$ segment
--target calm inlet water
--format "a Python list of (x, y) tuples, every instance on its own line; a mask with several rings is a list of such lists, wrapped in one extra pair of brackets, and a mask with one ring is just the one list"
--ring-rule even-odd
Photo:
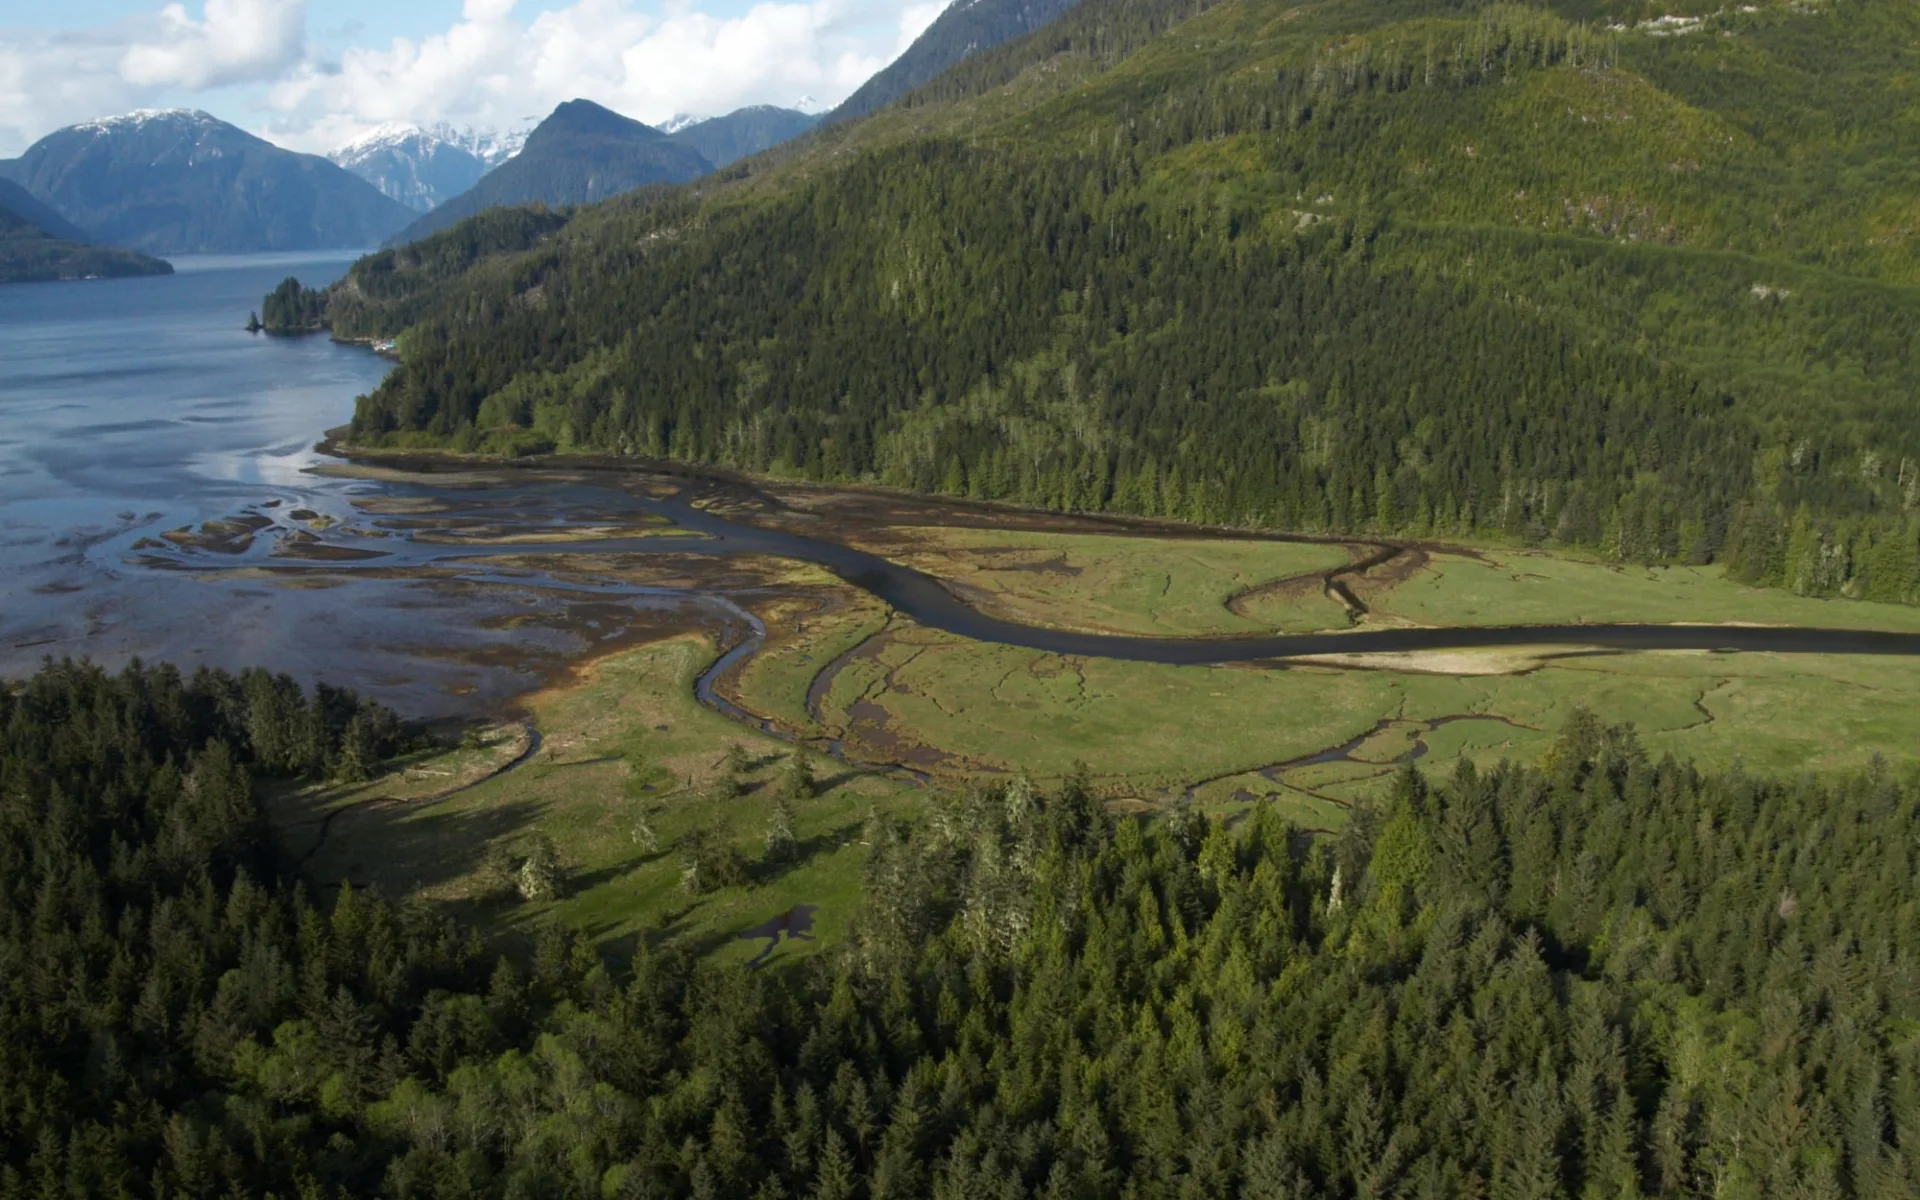
[(258, 664), (361, 688), (419, 715), (491, 706), (535, 682), (621, 614), (533, 629), (505, 627), (503, 609), (550, 611), (575, 601), (512, 588), (449, 588), (442, 582), (358, 572), (353, 577), (291, 582), (259, 570), (270, 540), (208, 572), (154, 569), (143, 550), (168, 532), (249, 511), (280, 514), (309, 509), (347, 523), (357, 518), (351, 501), (388, 490), (377, 484), (312, 475), (314, 441), (350, 418), (355, 397), (378, 383), (388, 366), (369, 351), (320, 338), (275, 339), (247, 334), (242, 326), (265, 292), (290, 273), (315, 286), (339, 277), (355, 256), (335, 255), (180, 258), (173, 277), (0, 287), (0, 675), (29, 673), (45, 656), (89, 657), (112, 666), (135, 657), (231, 667)]
[(323, 258), (276, 256), (177, 259), (176, 276), (0, 287), (0, 491), (10, 566), (80, 531), (105, 532), (127, 523), (121, 513), (161, 511), (175, 523), (225, 515), (258, 484), (295, 484), (319, 432), (350, 419), (354, 397), (377, 383), (387, 366), (365, 350), (332, 344), (324, 338), (272, 339), (247, 334), (241, 326), (267, 290), (290, 273), (312, 283), (329, 282), (346, 270), (352, 255)]

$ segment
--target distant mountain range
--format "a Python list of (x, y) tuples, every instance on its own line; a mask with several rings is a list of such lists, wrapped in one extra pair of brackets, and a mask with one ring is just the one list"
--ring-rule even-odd
[(716, 170), (810, 131), (818, 123), (819, 117), (792, 109), (761, 105), (740, 109), (721, 117), (685, 123), (669, 131), (671, 140), (694, 148)]
[(361, 178), (322, 158), (284, 150), (201, 111), (146, 110), (65, 128), (38, 140), (19, 159), (0, 161), (0, 177), (15, 183), (98, 241), (156, 254), (281, 251), (375, 246), (415, 214)]
[[(395, 240), (410, 242), (484, 208), (541, 202), (560, 207), (588, 203), (644, 184), (687, 180), (784, 142), (813, 128), (819, 117), (797, 110), (761, 104), (707, 120), (680, 114), (657, 129), (629, 120), (590, 102), (575, 100), (533, 129), (504, 133), (459, 128), (448, 124), (383, 126), (330, 153), (329, 159), (417, 212), (439, 214), (410, 224)], [(511, 161), (543, 129), (534, 147), (536, 157), (497, 178), (491, 172)]]
[(463, 144), (458, 132), (446, 126), (427, 128), (402, 124), (385, 124), (326, 155), (330, 161), (367, 181), (387, 196), (419, 212), (426, 212), (472, 186), (492, 166)]
[(423, 126), (395, 123), (383, 125), (328, 154), (329, 160), (367, 181), (389, 197), (419, 212), (428, 212), (472, 187), (484, 174), (506, 161), (522, 148), (532, 124), (512, 131), (479, 131), (442, 122)]
[[(956, 0), (901, 55), (829, 114), (816, 115), (810, 96), (791, 109), (760, 104), (702, 121), (680, 113), (656, 129), (624, 117), (586, 100), (565, 103), (528, 136), (524, 151), (493, 171), (474, 175), (476, 164), (455, 135), (411, 126), (378, 131), (331, 157), (416, 209), (435, 206), (388, 241), (389, 246), (420, 240), (486, 208), (543, 203), (556, 207), (588, 204), (647, 184), (684, 182), (786, 142), (823, 124), (854, 120), (886, 106), (926, 84), (962, 59), (1032, 33), (1073, 8), (1080, 0)], [(435, 205), (447, 183), (470, 176), (476, 180), (467, 192)]]
[(709, 172), (713, 167), (696, 149), (651, 127), (585, 100), (574, 100), (562, 104), (529, 134), (522, 149), (498, 168), (482, 176), (472, 188), (406, 226), (389, 241), (396, 245), (417, 240), (488, 208), (543, 203), (557, 207), (590, 203), (650, 184), (686, 182)]
[[(279, 251), (368, 247), (399, 234), (407, 242), (486, 208), (540, 202), (559, 207), (590, 203), (646, 184), (683, 182), (807, 131), (817, 118), (791, 109), (757, 106), (707, 120), (686, 119), (672, 136), (586, 101), (572, 101), (532, 129), (494, 131), (439, 125), (384, 125), (323, 158), (284, 150), (201, 111), (144, 110), (60, 129), (36, 142), (18, 159), (0, 161), (0, 202), (9, 214), (7, 238), (19, 242), (17, 230), (32, 228), (41, 239), (94, 247), (91, 264), (109, 244), (154, 254)], [(36, 252), (36, 273), (54, 255)]]
[(890, 104), (969, 55), (1023, 35), (1073, 7), (1077, 0), (957, 0), (895, 61), (831, 113), (819, 116), (810, 97), (791, 109), (759, 104), (706, 120), (678, 115), (659, 130), (585, 100), (567, 101), (531, 130), (478, 130), (445, 124), (386, 124), (322, 157), (289, 152), (198, 110), (144, 110), (62, 129), (39, 140), (17, 159), (0, 161), (0, 179), (18, 186), (6, 207), (12, 229), (33, 228), (42, 239), (98, 248), (111, 244), (155, 254), (352, 248), (412, 242), (489, 208), (535, 204), (573, 208), (648, 185), (686, 182), (807, 133), (823, 122), (849, 120)]
[(955, 0), (897, 59), (870, 79), (821, 120), (820, 124), (832, 124), (867, 116), (919, 88), (969, 56), (998, 46), (1046, 26), (1074, 7), (1080, 0)]
[(124, 249), (89, 244), (84, 233), (18, 185), (0, 179), (0, 283), (169, 274), (173, 267), (164, 261)]

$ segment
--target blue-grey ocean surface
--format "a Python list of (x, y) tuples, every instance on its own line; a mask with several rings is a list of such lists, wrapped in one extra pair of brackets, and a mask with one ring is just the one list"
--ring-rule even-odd
[[(378, 523), (351, 507), (353, 498), (406, 491), (386, 484), (314, 475), (316, 440), (351, 417), (355, 397), (377, 384), (389, 366), (369, 350), (318, 337), (277, 338), (248, 334), (243, 326), (266, 292), (290, 274), (315, 287), (339, 278), (355, 254), (177, 257), (172, 277), (0, 286), (0, 676), (27, 674), (45, 657), (87, 657), (114, 666), (136, 656), (181, 665), (262, 666), (366, 690), (416, 716), (492, 708), (547, 674), (624, 618), (618, 611), (568, 625), (568, 597), (514, 586), (476, 586), (375, 570), (290, 576), (267, 558), (297, 510), (311, 510), (342, 522)], [(191, 571), (156, 567), (147, 551), (167, 532), (248, 512), (271, 515), (281, 524), (243, 555), (199, 554)], [(503, 613), (556, 617), (545, 630)]]
[(316, 286), (336, 279), (354, 259), (349, 253), (322, 256), (181, 257), (173, 277), (0, 286), (0, 495), (7, 545), (2, 565), (15, 568), (80, 531), (98, 533), (127, 524), (122, 512), (157, 513), (174, 523), (222, 515), (261, 483), (296, 484), (319, 432), (350, 419), (355, 396), (377, 384), (387, 366), (370, 352), (319, 338), (277, 339), (248, 334), (242, 326), (264, 293), (291, 273)]

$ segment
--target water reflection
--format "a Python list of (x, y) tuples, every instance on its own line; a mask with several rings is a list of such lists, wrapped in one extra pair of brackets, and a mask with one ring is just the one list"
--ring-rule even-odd
[[(697, 597), (621, 597), (616, 612), (583, 610), (582, 599), (492, 579), (484, 588), (426, 575), (278, 578), (263, 569), (299, 525), (283, 515), (302, 510), (321, 523), (367, 523), (357, 505), (388, 490), (380, 482), (314, 473), (319, 432), (349, 420), (355, 396), (376, 384), (388, 366), (368, 351), (319, 338), (273, 339), (247, 334), (241, 327), (264, 293), (290, 272), (315, 285), (338, 277), (353, 254), (179, 258), (175, 277), (0, 288), (0, 613), (0, 674), (23, 674), (49, 655), (87, 656), (112, 665), (137, 657), (230, 667), (258, 664), (368, 690), (419, 715), (487, 709), (532, 686), (615, 627), (631, 632), (705, 611)], [(252, 534), (248, 554), (221, 556), (168, 538), (249, 512), (276, 514), (275, 528)], [(154, 569), (167, 559), (221, 559), (222, 571)]]
[(758, 969), (773, 955), (784, 937), (788, 940), (812, 940), (811, 931), (819, 905), (799, 904), (738, 935), (738, 941), (766, 940), (767, 944), (747, 965), (750, 969)]

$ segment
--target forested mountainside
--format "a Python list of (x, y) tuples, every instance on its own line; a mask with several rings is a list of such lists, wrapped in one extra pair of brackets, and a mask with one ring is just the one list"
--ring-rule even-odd
[[(260, 315), (268, 332), (291, 333), (331, 327), (339, 336), (364, 337), (389, 324), (398, 329), (426, 318), (439, 302), (440, 288), (472, 285), (496, 272), (513, 273), (519, 266), (519, 255), (547, 242), (570, 222), (569, 212), (536, 206), (488, 208), (442, 232), (372, 254), (358, 261), (338, 285), (323, 293), (299, 286), (296, 278), (285, 281), (264, 299)], [(499, 287), (510, 290), (518, 285), (504, 281)]]
[(1901, 115), (1920, 46), (1920, 10), (1895, 0), (1669, 11), (1642, 0), (1569, 0), (1543, 9), (1443, 0), (1229, 0), (1205, 11), (1166, 0), (1089, 0), (1043, 31), (969, 60), (892, 108), (679, 191), (586, 211), (531, 251), (480, 256), (473, 271), (430, 281), (370, 260), (338, 287), (337, 332), (400, 334), (404, 365), (359, 406), (354, 435), (364, 443), (499, 451), (608, 450), (1053, 505), (1303, 529), (1474, 532), (1593, 548), (1635, 561), (1724, 559), (1743, 577), (1815, 592), (1920, 599), (1920, 428), (1911, 419), (1920, 313), (1920, 131)]
[(105, 247), (37, 236), (27, 229), (0, 229), (0, 283), (47, 282), (173, 274), (173, 267), (166, 261), (115, 247)]
[(1542, 766), (1461, 771), (1431, 787), (1411, 770), (1337, 837), (1308, 838), (1262, 805), (1236, 830), (1182, 809), (1157, 822), (1109, 814), (1073, 782), (1045, 798), (1018, 780), (939, 799), (917, 825), (872, 821), (865, 900), (847, 944), (797, 973), (717, 967), (672, 944), (609, 963), (581, 937), (551, 925), (523, 965), (493, 957), (459, 924), (343, 889), (323, 903), (286, 876), (249, 787), (249, 772), (304, 771), (334, 738), (342, 752), (376, 725), (263, 676), (183, 681), (163, 668), (112, 675), (64, 664), (0, 696), (0, 1193), (11, 1195), (908, 1196), (1798, 1195), (1898, 1197), (1920, 1188), (1920, 916), (1911, 885), (1920, 838), (1920, 787), (1877, 771), (1839, 781), (1776, 783), (1647, 760), (1629, 734), (1577, 718)]

